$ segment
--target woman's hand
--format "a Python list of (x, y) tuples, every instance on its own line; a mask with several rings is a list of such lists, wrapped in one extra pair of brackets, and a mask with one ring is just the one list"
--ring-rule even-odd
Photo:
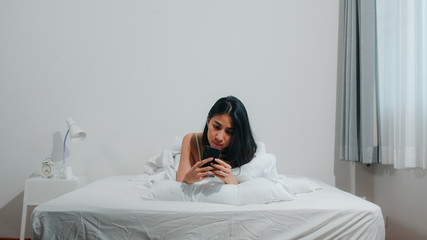
[(213, 167), (209, 166), (205, 167), (201, 167), (204, 166), (202, 165), (209, 162), (213, 160), (213, 158), (208, 158), (203, 160), (196, 163), (185, 175), (183, 181), (184, 182), (188, 184), (191, 184), (195, 182), (198, 182), (208, 177), (208, 175), (214, 175), (214, 173), (210, 170), (213, 170)]
[(238, 182), (235, 178), (231, 171), (231, 166), (222, 160), (218, 159), (215, 159), (216, 164), (212, 164), (213, 169), (214, 167), (213, 171), (212, 171), (215, 176), (221, 179), (227, 184), (238, 184)]

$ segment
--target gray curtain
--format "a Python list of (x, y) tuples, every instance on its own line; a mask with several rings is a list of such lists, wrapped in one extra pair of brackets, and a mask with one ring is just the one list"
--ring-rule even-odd
[(344, 0), (344, 70), (342, 96), (341, 132), (340, 147), (340, 156), (341, 160), (356, 161), (367, 164), (378, 163), (378, 154), (376, 92), (376, 36), (375, 0)]

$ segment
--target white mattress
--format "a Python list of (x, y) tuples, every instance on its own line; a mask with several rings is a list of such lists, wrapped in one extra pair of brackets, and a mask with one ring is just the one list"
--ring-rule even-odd
[(374, 204), (321, 182), (322, 189), (314, 192), (298, 194), (296, 200), (265, 204), (257, 204), (238, 206), (196, 202), (182, 202), (142, 200), (137, 185), (138, 181), (129, 181), (132, 176), (115, 176), (98, 180), (81, 188), (38, 206), (34, 210), (32, 216), (33, 239), (381, 239), (385, 238), (384, 224), (381, 209)]

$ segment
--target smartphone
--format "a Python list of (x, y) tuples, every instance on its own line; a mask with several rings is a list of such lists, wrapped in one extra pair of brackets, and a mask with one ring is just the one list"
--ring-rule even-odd
[(202, 167), (212, 166), (210, 165), (213, 163), (215, 163), (215, 158), (219, 158), (221, 153), (221, 150), (216, 148), (211, 147), (206, 145), (205, 147), (204, 145), (204, 150), (202, 160), (211, 157), (213, 157), (213, 160), (209, 162), (204, 164)]

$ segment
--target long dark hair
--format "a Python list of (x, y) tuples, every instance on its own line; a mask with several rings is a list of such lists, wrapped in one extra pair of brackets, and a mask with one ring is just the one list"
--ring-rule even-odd
[[(233, 132), (228, 147), (222, 151), (223, 156), (223, 160), (228, 161), (232, 168), (239, 167), (251, 161), (256, 151), (257, 146), (253, 137), (246, 109), (242, 102), (237, 98), (233, 96), (229, 96), (221, 98), (213, 105), (208, 114), (208, 119), (212, 119), (215, 115), (222, 114), (228, 114), (232, 120)], [(210, 145), (207, 137), (208, 127), (206, 123), (203, 133), (203, 145)]]

